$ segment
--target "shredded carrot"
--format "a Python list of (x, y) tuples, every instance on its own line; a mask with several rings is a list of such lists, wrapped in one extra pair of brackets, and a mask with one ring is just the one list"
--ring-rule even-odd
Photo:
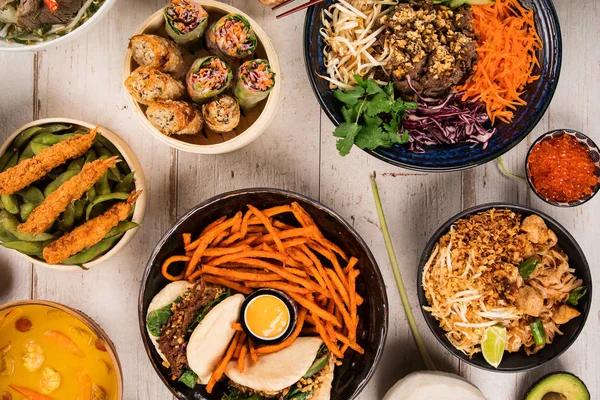
[(523, 7), (518, 0), (497, 0), (493, 3), (472, 7), (475, 31), (479, 38), (479, 42), (477, 51), (479, 60), (470, 79), (458, 90), (465, 91), (463, 100), (475, 99), (484, 103), (492, 124), (498, 119), (509, 124), (513, 119), (516, 108), (527, 104), (522, 97), (526, 85), (539, 79), (538, 75), (533, 75), (534, 69), (540, 65), (535, 52), (543, 46), (535, 28), (534, 11)]

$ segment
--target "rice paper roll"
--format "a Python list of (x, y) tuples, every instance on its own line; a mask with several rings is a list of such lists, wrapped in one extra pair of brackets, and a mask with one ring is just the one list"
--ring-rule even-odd
[(237, 14), (228, 14), (211, 25), (206, 34), (206, 47), (212, 53), (226, 60), (239, 59), (249, 56), (255, 52), (257, 45), (257, 38), (248, 20), (242, 16)]
[(230, 86), (233, 76), (231, 70), (226, 62), (214, 56), (210, 56), (195, 60), (187, 74), (186, 81), (188, 93), (193, 101), (200, 103), (206, 102), (207, 100), (220, 94)]
[(169, 5), (164, 8), (165, 27), (168, 34), (176, 43), (187, 46), (191, 46), (197, 43), (203, 35), (208, 25), (208, 14), (197, 0), (173, 0)]
[(275, 84), (275, 74), (271, 69), (269, 62), (266, 60), (259, 59), (248, 61), (239, 66), (237, 80), (235, 87), (235, 94), (242, 108), (246, 112), (254, 108), (257, 104), (268, 96)]
[(202, 106), (202, 111), (205, 123), (207, 127), (216, 132), (223, 133), (233, 131), (239, 124), (241, 115), (239, 103), (235, 98), (227, 94), (225, 94), (211, 100)]

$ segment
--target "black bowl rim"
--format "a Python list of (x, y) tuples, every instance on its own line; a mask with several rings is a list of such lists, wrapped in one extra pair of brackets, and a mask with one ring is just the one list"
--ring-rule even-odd
[(446, 233), (451, 225), (457, 220), (472, 214), (488, 210), (492, 208), (507, 208), (522, 213), (533, 213), (556, 225), (572, 244), (576, 251), (581, 255), (583, 261), (581, 268), (586, 269), (591, 276), (591, 270), (585, 254), (573, 236), (558, 221), (544, 213), (525, 205), (497, 202), (483, 204), (469, 208), (457, 214), (448, 220), (432, 235), (423, 252), (418, 265), (417, 278), (417, 290), (419, 307), (430, 331), (448, 352), (469, 365), (482, 370), (501, 373), (512, 373), (532, 370), (550, 362), (556, 359), (566, 352), (578, 338), (584, 328), (588, 318), (592, 302), (592, 289), (593, 279), (591, 279), (587, 294), (590, 296), (589, 305), (582, 314), (582, 320), (580, 325), (570, 342), (560, 351), (557, 354), (550, 358), (529, 366), (514, 368), (496, 368), (480, 365), (472, 361), (462, 353), (453, 347), (450, 343), (446, 343), (441, 337), (434, 332), (434, 322), (430, 314), (422, 308), (426, 303), (424, 292), (421, 284), (423, 267), (427, 261), (433, 247), (442, 235)]
[(178, 393), (159, 371), (151, 352), (150, 344), (146, 338), (145, 316), (143, 314), (143, 299), (147, 282), (152, 268), (152, 261), (157, 255), (160, 250), (181, 224), (185, 222), (192, 214), (209, 205), (227, 198), (245, 194), (268, 193), (277, 194), (301, 200), (326, 212), (338, 221), (360, 244), (364, 249), (372, 266), (384, 300), (382, 305), (384, 322), (383, 326), (377, 328), (382, 332), (382, 339), (374, 358), (374, 362), (367, 375), (358, 386), (349, 400), (355, 399), (364, 389), (371, 380), (380, 363), (386, 343), (389, 326), (389, 302), (385, 283), (378, 264), (369, 247), (355, 229), (350, 225), (336, 212), (319, 202), (301, 194), (287, 190), (262, 187), (235, 190), (223, 193), (212, 197), (196, 205), (176, 221), (159, 240), (147, 262), (141, 282), (138, 298), (138, 323), (143, 344), (147, 355), (156, 373), (175, 397), (180, 398)]
[[(245, 298), (240, 311), (240, 315), (242, 316), (240, 323), (246, 335), (253, 339), (256, 343), (261, 344), (273, 345), (283, 342), (291, 335), (298, 323), (298, 313), (297, 308), (290, 297), (280, 290), (272, 288), (262, 288), (253, 292)], [(275, 297), (283, 302), (288, 310), (290, 315), (289, 325), (279, 337), (274, 339), (266, 339), (259, 337), (253, 332), (250, 329), (245, 317), (245, 313), (251, 301), (262, 295), (268, 295)]]
[(587, 141), (591, 142), (592, 146), (587, 145), (590, 149), (594, 149), (600, 152), (600, 149), (597, 145), (588, 135), (576, 130), (566, 128), (564, 129), (555, 129), (545, 133), (533, 142), (526, 155), (526, 176), (528, 184), (531, 189), (536, 195), (539, 198), (548, 204), (556, 207), (565, 208), (573, 208), (582, 205), (586, 203), (596, 196), (597, 193), (600, 192), (600, 186), (597, 186), (593, 193), (586, 198), (578, 200), (569, 204), (556, 202), (548, 199), (539, 193), (532, 181), (529, 169), (529, 158), (532, 151), (535, 146), (547, 138), (558, 132), (562, 132), (569, 135), (580, 135), (587, 139)]
[[(409, 170), (421, 172), (436, 172), (440, 173), (460, 171), (476, 167), (487, 163), (507, 153), (524, 140), (535, 128), (546, 113), (553, 99), (561, 75), (563, 54), (562, 53), (562, 33), (557, 12), (552, 0), (545, 0), (548, 6), (548, 10), (551, 16), (551, 20), (556, 30), (556, 45), (555, 49), (556, 63), (556, 79), (548, 85), (550, 95), (543, 105), (540, 111), (528, 128), (527, 134), (522, 135), (511, 142), (505, 147), (488, 156), (476, 161), (469, 162), (457, 167), (419, 167), (406, 163), (393, 160), (378, 153), (373, 150), (361, 149), (363, 151), (374, 157), (391, 165)], [(317, 89), (316, 78), (311, 72), (310, 64), (309, 43), (308, 45), (310, 35), (309, 28), (311, 20), (315, 18), (315, 14), (317, 7), (313, 6), (308, 9), (305, 19), (303, 37), (304, 35), (303, 46), (305, 68), (310, 82), (311, 87), (318, 101), (321, 108), (336, 127), (340, 124), (333, 113), (324, 103), (323, 97)]]

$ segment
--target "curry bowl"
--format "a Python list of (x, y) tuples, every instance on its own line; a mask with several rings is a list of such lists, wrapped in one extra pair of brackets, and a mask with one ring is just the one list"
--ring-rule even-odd
[[(536, 126), (546, 111), (553, 97), (558, 83), (562, 60), (562, 41), (559, 20), (551, 0), (521, 0), (523, 5), (534, 10), (538, 34), (543, 44), (543, 49), (537, 51), (540, 67), (535, 73), (541, 77), (526, 86), (523, 100), (528, 104), (518, 108), (511, 123), (496, 124), (497, 131), (485, 147), (468, 142), (444, 145), (435, 145), (426, 147), (420, 152), (410, 150), (407, 144), (396, 144), (388, 148), (379, 147), (374, 150), (364, 150), (370, 155), (395, 166), (419, 171), (442, 172), (460, 170), (474, 167), (491, 161), (510, 150), (522, 141)], [(338, 126), (345, 121), (342, 111), (342, 104), (336, 99), (328, 81), (320, 77), (328, 75), (324, 55), (325, 41), (321, 32), (323, 28), (322, 12), (334, 4), (335, 0), (327, 0), (309, 8), (306, 17), (304, 31), (304, 57), (307, 71), (312, 88), (322, 108), (334, 125)]]
[[(257, 22), (237, 8), (218, 1), (208, 0), (202, 0), (197, 2), (208, 14), (208, 26), (227, 14), (238, 14), (247, 20), (255, 33), (257, 41), (256, 51), (252, 57), (246, 57), (239, 61), (235, 60), (230, 63), (231, 70), (235, 73), (238, 64), (249, 59), (260, 58), (268, 61), (272, 70), (275, 74), (275, 83), (267, 98), (261, 101), (257, 106), (246, 112), (242, 112), (237, 127), (223, 131), (204, 128), (198, 134), (178, 134), (166, 135), (151, 123), (147, 115), (148, 106), (136, 101), (129, 91), (125, 90), (128, 99), (132, 109), (147, 131), (160, 141), (174, 148), (188, 152), (202, 154), (222, 154), (237, 150), (249, 144), (255, 140), (265, 131), (276, 116), (278, 106), (282, 93), (282, 73), (275, 48), (271, 40)], [(146, 20), (136, 31), (134, 35), (151, 34), (170, 39), (165, 29), (165, 18), (162, 8)], [(198, 59), (208, 56), (208, 51), (204, 49), (189, 50), (183, 46), (178, 46), (182, 52), (185, 71)], [(125, 82), (139, 66), (133, 57), (133, 52), (129, 48), (125, 54), (121, 80)], [(186, 94), (182, 100), (189, 104), (193, 103)], [(177, 79), (181, 80), (186, 76), (173, 73)]]
[[(144, 217), (147, 199), (147, 188), (144, 173), (137, 157), (127, 144), (114, 133), (103, 127), (98, 127), (98, 131), (106, 142), (107, 146), (111, 146), (111, 151), (118, 155), (122, 161), (123, 167), (133, 175), (131, 187), (142, 192), (137, 200), (133, 212), (129, 218), (136, 226), (124, 232), (118, 240), (92, 258), (81, 259), (82, 264), (48, 264), (39, 254), (35, 256), (27, 252), (18, 251), (19, 255), (36, 265), (55, 270), (72, 272), (95, 267), (113, 257), (126, 246), (136, 233)], [(29, 151), (31, 145), (39, 136), (49, 133), (43, 127), (68, 126), (70, 131), (74, 132), (78, 130), (91, 131), (97, 126), (87, 122), (66, 118), (48, 118), (31, 122), (21, 127), (11, 134), (0, 148), (0, 157), (15, 150), (13, 144), (27, 132), (33, 133), (33, 137), (27, 133), (26, 139), (30, 141), (26, 147), (19, 150), (19, 162), (24, 154)], [(47, 176), (27, 187), (31, 187), (48, 178), (52, 174), (53, 180), (46, 188), (56, 182), (60, 181), (67, 171), (58, 170), (65, 167), (66, 163), (49, 172)], [(32, 200), (24, 196), (19, 198), (22, 207)], [(36, 143), (36, 151), (50, 147), (50, 145)], [(85, 214), (79, 219), (75, 219), (73, 226), (77, 226), (84, 222)], [(6, 233), (4, 228), (0, 228), (0, 243)], [(115, 179), (110, 181), (114, 189), (120, 183)], [(56, 138), (61, 136), (68, 130), (56, 132)], [(44, 200), (47, 195), (40, 191), (40, 201)], [(90, 193), (85, 193), (85, 198), (91, 200)], [(65, 218), (65, 213), (61, 213), (58, 220)], [(25, 142), (16, 146), (23, 148)], [(39, 207), (39, 203), (35, 202), (31, 204)], [(90, 248), (92, 252), (100, 248)], [(104, 204), (110, 205), (112, 201), (108, 201)], [(56, 222), (50, 229), (55, 229)], [(68, 230), (60, 230), (65, 234)], [(127, 177), (123, 174), (121, 180)], [(93, 212), (88, 215), (93, 218)], [(38, 132), (32, 131), (39, 128)], [(98, 194), (97, 199), (102, 198)]]
[[(517, 372), (524, 371), (539, 367), (555, 359), (565, 352), (575, 341), (583, 329), (592, 305), (592, 280), (590, 268), (582, 250), (573, 236), (558, 222), (549, 216), (527, 206), (504, 203), (491, 203), (473, 207), (462, 212), (453, 217), (445, 223), (435, 232), (425, 248), (419, 262), (417, 281), (419, 304), (425, 320), (432, 333), (445, 348), (449, 352), (462, 361), (475, 367), (494, 372)], [(576, 302), (575, 308), (580, 312), (579, 316), (560, 326), (561, 335), (555, 335), (552, 343), (547, 345), (535, 354), (527, 355), (522, 348), (515, 352), (505, 352), (499, 366), (495, 368), (486, 362), (481, 352), (475, 353), (471, 358), (467, 355), (453, 346), (446, 336), (446, 331), (441, 328), (439, 322), (425, 307), (430, 305), (427, 299), (423, 285), (423, 271), (436, 245), (441, 238), (446, 235), (458, 220), (494, 209), (507, 209), (525, 218), (532, 215), (540, 216), (549, 229), (553, 231), (558, 239), (558, 245), (568, 257), (569, 267), (574, 269), (574, 275), (581, 280), (587, 289), (587, 293)]]
[[(205, 226), (223, 216), (233, 216), (250, 204), (260, 209), (280, 206), (296, 202), (305, 209), (323, 234), (343, 250), (359, 259), (357, 266), (361, 273), (356, 280), (356, 292), (364, 298), (364, 304), (358, 307), (359, 324), (357, 331), (357, 341), (364, 349), (364, 354), (352, 351), (343, 358), (340, 366), (336, 367), (331, 392), (331, 398), (355, 399), (372, 376), (378, 364), (383, 351), (388, 327), (388, 302), (384, 283), (376, 261), (365, 243), (349, 224), (333, 211), (313, 200), (299, 194), (277, 189), (257, 188), (225, 193), (210, 199), (196, 206), (180, 219), (159, 241), (148, 261), (141, 285), (138, 310), (140, 330), (146, 351), (155, 370), (164, 383), (178, 399), (199, 399), (216, 400), (222, 398), (225, 388), (224, 383), (217, 383), (212, 394), (207, 393), (204, 386), (197, 386), (193, 390), (180, 382), (171, 380), (170, 374), (152, 343), (146, 324), (146, 318), (151, 301), (168, 282), (161, 272), (161, 267), (168, 257), (183, 251), (182, 233), (191, 233), (194, 238)], [(291, 213), (277, 215), (281, 223), (293, 224), (294, 218)], [(247, 295), (251, 296), (252, 291), (248, 291)]]
[[(34, 398), (32, 392), (40, 398), (76, 398), (80, 393), (80, 385), (86, 384), (90, 393), (85, 394), (91, 399), (93, 395), (108, 400), (121, 400), (123, 396), (123, 381), (122, 370), (116, 348), (108, 336), (98, 324), (81, 311), (54, 302), (38, 300), (24, 300), (0, 305), (0, 337), (2, 341), (3, 372), (0, 376), (0, 398), (20, 398), (19, 395), (29, 398)], [(49, 397), (38, 393), (47, 393)]]

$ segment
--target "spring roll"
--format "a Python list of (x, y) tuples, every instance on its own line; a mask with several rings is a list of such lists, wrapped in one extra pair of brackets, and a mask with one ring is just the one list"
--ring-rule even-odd
[(197, 59), (190, 68), (187, 74), (186, 81), (188, 93), (192, 100), (199, 103), (203, 103), (220, 94), (228, 88), (233, 78), (233, 75), (227, 63), (215, 56), (210, 56), (203, 58)]
[(129, 46), (132, 52), (134, 60), (141, 66), (148, 66), (153, 67), (163, 72), (175, 74), (179, 74), (184, 67), (184, 62), (182, 54), (174, 42), (169, 39), (154, 35), (146, 34), (132, 36), (130, 40)]
[(207, 127), (213, 131), (221, 133), (233, 131), (238, 125), (240, 121), (240, 107), (238, 101), (230, 95), (225, 94), (211, 100), (202, 106), (202, 113)]
[(240, 59), (253, 54), (257, 46), (257, 40), (248, 20), (242, 16), (237, 14), (228, 14), (216, 22), (211, 25), (206, 34), (206, 46), (209, 51), (225, 60)]
[(258, 59), (248, 61), (239, 66), (237, 79), (235, 87), (235, 94), (243, 110), (247, 112), (254, 108), (258, 103), (266, 98), (275, 85), (275, 74), (271, 69), (267, 60)]
[(172, 0), (171, 4), (164, 8), (165, 27), (168, 34), (176, 43), (187, 46), (192, 46), (200, 40), (205, 31), (208, 24), (208, 14), (197, 0)]
[(168, 100), (164, 101), (158, 101), (150, 105), (146, 111), (149, 121), (165, 135), (171, 135), (198, 134), (202, 130), (203, 122), (202, 115), (195, 106), (182, 101), (177, 101)]
[(185, 87), (183, 83), (174, 78), (170, 75), (161, 72), (153, 67), (139, 67), (125, 80), (125, 85), (132, 96), (141, 104), (149, 105), (158, 100), (177, 100), (182, 98), (185, 94)]

